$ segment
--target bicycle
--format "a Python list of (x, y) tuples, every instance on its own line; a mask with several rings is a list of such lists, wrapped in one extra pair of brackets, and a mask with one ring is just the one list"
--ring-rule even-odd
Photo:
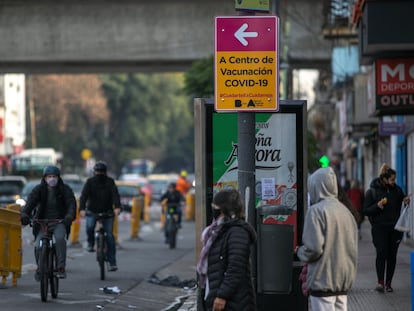
[(167, 211), (166, 220), (166, 228), (168, 236), (168, 240), (169, 248), (172, 249), (176, 247), (176, 240), (177, 234), (179, 227), (178, 220), (179, 216), (178, 213), (175, 208), (171, 207), (169, 207)]
[(95, 232), (96, 254), (96, 258), (98, 262), (100, 271), (100, 278), (101, 280), (105, 280), (105, 262), (107, 262), (107, 252), (108, 248), (107, 241), (107, 235), (103, 228), (103, 224), (102, 223), (103, 219), (114, 217), (108, 213), (97, 213), (96, 216), (97, 224), (97, 228)]
[(50, 281), (50, 290), (52, 298), (57, 298), (59, 289), (59, 282), (56, 251), (55, 244), (52, 232), (49, 229), (50, 225), (58, 224), (63, 222), (63, 219), (34, 219), (33, 222), (39, 224), (40, 228), (43, 232), (43, 236), (40, 241), (39, 248), (39, 258), (38, 260), (39, 274), (41, 301), (45, 302), (47, 301), (49, 283)]

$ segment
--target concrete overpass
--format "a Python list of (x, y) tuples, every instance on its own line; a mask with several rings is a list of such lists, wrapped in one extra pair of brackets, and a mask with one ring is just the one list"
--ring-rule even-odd
[[(214, 16), (237, 15), (232, 0), (63, 0), (3, 0), (0, 4), (0, 73), (67, 73), (90, 72), (152, 72), (185, 71), (193, 61), (214, 54)], [(282, 2), (288, 7), (279, 6), (278, 11), (282, 26), (289, 20), (289, 48), (285, 57), (291, 65), (303, 68), (329, 64), (330, 52), (329, 43), (324, 41), (320, 32), (322, 21), (322, 0), (295, 0)]]

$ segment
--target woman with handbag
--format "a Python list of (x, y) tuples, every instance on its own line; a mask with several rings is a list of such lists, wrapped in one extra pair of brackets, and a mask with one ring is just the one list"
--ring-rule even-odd
[(376, 250), (376, 262), (375, 260), (377, 279), (377, 283), (376, 290), (381, 293), (388, 292), (393, 292), (392, 283), (392, 279), (395, 271), (398, 248), (404, 234), (394, 229), (400, 215), (402, 203), (406, 204), (410, 204), (410, 199), (396, 183), (396, 171), (388, 166), (387, 164), (383, 164), (380, 169), (379, 177), (374, 178), (371, 182), (370, 187), (365, 194), (363, 208), (363, 214), (368, 216), (371, 226), (372, 241)]

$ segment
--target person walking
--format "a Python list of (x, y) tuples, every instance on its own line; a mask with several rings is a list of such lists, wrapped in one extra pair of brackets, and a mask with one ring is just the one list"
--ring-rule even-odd
[(347, 293), (351, 288), (356, 277), (358, 253), (358, 233), (356, 220), (349, 209), (338, 200), (338, 185), (335, 172), (330, 166), (315, 171), (308, 179), (308, 187), (311, 206), (307, 209), (302, 237), (303, 244), (297, 250), (297, 256), (301, 261), (306, 263), (306, 289), (309, 294), (309, 300), (312, 311), (347, 311)]
[(204, 229), (201, 236), (202, 248), (197, 266), (197, 270), (199, 278), (203, 304), (204, 309), (210, 311), (220, 311), (225, 310), (232, 311), (252, 311), (256, 310), (255, 294), (251, 278), (251, 270), (250, 263), (251, 247), (256, 241), (256, 233), (252, 226), (244, 220), (243, 209), (243, 205), (239, 192), (234, 189), (228, 189), (217, 192), (213, 199), (212, 210), (213, 220), (211, 224)]
[(370, 188), (366, 191), (363, 206), (363, 214), (367, 216), (371, 225), (372, 242), (376, 250), (376, 256), (375, 263), (377, 278), (376, 290), (381, 293), (388, 292), (393, 292), (392, 281), (395, 270), (398, 249), (404, 233), (395, 230), (394, 228), (400, 215), (401, 207), (402, 203), (409, 204), (410, 200), (409, 196), (405, 196), (403, 190), (396, 183), (396, 171), (387, 164), (385, 162), (380, 169), (379, 176), (373, 179), (370, 184)]
[[(68, 185), (64, 183), (60, 176), (60, 171), (57, 166), (46, 166), (43, 170), (43, 175), (40, 183), (33, 188), (28, 197), (27, 203), (24, 208), (21, 214), (21, 221), (22, 225), (29, 225), (31, 216), (35, 219), (63, 220), (62, 222), (54, 224), (50, 224), (49, 228), (53, 233), (55, 240), (57, 263), (58, 270), (57, 275), (60, 278), (66, 278), (66, 239), (69, 235), (72, 222), (76, 214), (76, 200), (73, 191)], [(33, 223), (33, 233), (35, 237), (35, 256), (37, 267), (35, 275), (35, 279), (39, 282), (39, 270), (40, 242), (44, 234), (37, 223)]]
[(107, 213), (109, 217), (102, 220), (102, 224), (103, 228), (106, 233), (108, 247), (107, 258), (110, 266), (109, 271), (117, 271), (116, 249), (115, 240), (113, 233), (113, 224), (115, 215), (119, 214), (121, 205), (120, 198), (117, 187), (113, 178), (107, 176), (107, 167), (106, 163), (102, 161), (98, 161), (94, 166), (94, 176), (87, 179), (80, 196), (80, 217), (86, 217), (87, 249), (90, 253), (94, 251), (95, 236), (96, 216), (99, 213)]
[[(350, 200), (360, 216), (360, 220), (358, 222), (358, 229), (360, 232), (361, 225), (364, 219), (363, 213), (362, 212), (362, 208), (364, 200), (364, 192), (360, 187), (358, 180), (352, 180), (350, 184), (350, 188), (347, 190), (347, 194)], [(361, 239), (361, 234), (359, 234), (359, 238)]]

